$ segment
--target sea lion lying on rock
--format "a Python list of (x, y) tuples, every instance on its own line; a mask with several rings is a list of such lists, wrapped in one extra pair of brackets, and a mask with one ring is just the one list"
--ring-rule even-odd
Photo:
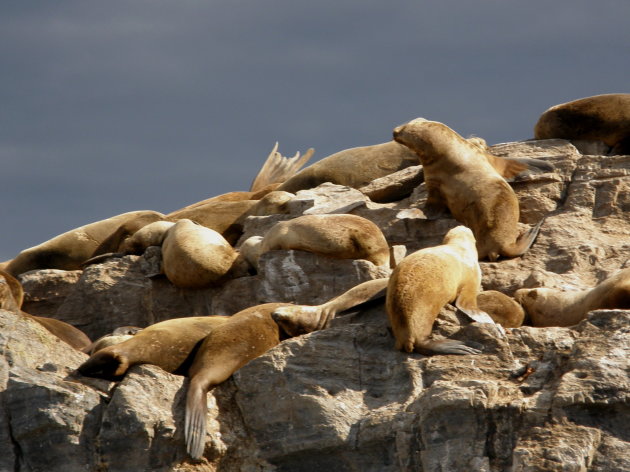
[(365, 259), (378, 266), (383, 266), (389, 268), (390, 258), (390, 250), (387, 242), (379, 227), (371, 221), (357, 215), (343, 214), (325, 214), (321, 215), (303, 215), (293, 219), (276, 223), (263, 237), (256, 236), (248, 238), (239, 248), (241, 254), (252, 266), (257, 267), (260, 256), (268, 251), (281, 249), (286, 250), (300, 250), (340, 259)]
[(557, 138), (571, 140), (601, 141), (611, 148), (610, 154), (630, 154), (630, 94), (626, 93), (618, 94), (604, 94), (584, 98), (553, 106), (542, 114), (535, 126), (534, 133), (536, 139), (550, 139)]
[(142, 227), (148, 224), (162, 219), (163, 214), (152, 211), (133, 211), (73, 229), (38, 245), (24, 250), (13, 259), (0, 264), (0, 268), (15, 276), (31, 270), (44, 269), (79, 270), (84, 262), (93, 257), (102, 254), (117, 251), (122, 241)]
[(524, 308), (528, 315), (533, 326), (538, 327), (558, 326), (563, 327), (575, 325), (584, 319), (589, 311), (600, 309), (630, 309), (630, 269), (624, 269), (605, 280), (592, 289), (577, 291), (564, 291), (548, 288), (518, 289), (513, 296)]

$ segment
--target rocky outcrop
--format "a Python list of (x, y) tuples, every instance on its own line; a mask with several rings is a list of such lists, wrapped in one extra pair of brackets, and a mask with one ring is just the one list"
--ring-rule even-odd
[[(0, 310), (0, 471), (238, 471), (242, 470), (429, 471), (599, 471), (630, 470), (630, 336), (630, 311), (596, 310), (576, 326), (565, 328), (514, 328), (503, 334), (495, 326), (471, 322), (447, 306), (436, 321), (434, 336), (470, 340), (485, 346), (481, 355), (471, 356), (406, 354), (396, 351), (382, 304), (336, 319), (329, 329), (287, 340), (248, 364), (208, 395), (206, 458), (198, 463), (187, 458), (183, 438), (183, 415), (187, 380), (152, 366), (134, 366), (120, 383), (82, 377), (74, 371), (86, 358), (31, 320)], [(251, 305), (272, 301), (318, 304), (365, 280), (387, 276), (387, 271), (366, 261), (341, 261), (296, 251), (273, 251), (262, 257), (260, 272), (203, 290), (179, 290), (162, 277), (153, 276), (159, 269), (160, 249), (152, 247), (142, 256), (128, 256), (88, 267), (83, 271), (35, 271), (20, 276), (27, 293), (26, 312), (59, 318), (80, 328), (94, 339), (121, 325), (143, 326), (174, 317), (233, 313)], [(511, 295), (516, 288), (542, 286), (569, 289), (589, 288), (630, 263), (630, 156), (585, 156), (567, 141), (551, 140), (501, 144), (491, 148), (496, 155), (542, 158), (554, 164), (554, 172), (524, 174), (511, 183), (520, 201), (523, 227), (545, 219), (537, 241), (524, 257), (482, 264), (483, 286)], [(426, 195), (423, 184), (417, 185), (418, 168), (371, 183), (365, 193), (329, 183), (297, 194), (288, 204), (289, 214), (248, 217), (242, 239), (262, 234), (278, 220), (314, 213), (353, 213), (377, 223), (398, 253), (437, 244), (456, 221), (447, 218), (428, 221), (422, 210)], [(365, 195), (403, 195), (416, 185), (408, 197), (389, 203), (375, 203)]]

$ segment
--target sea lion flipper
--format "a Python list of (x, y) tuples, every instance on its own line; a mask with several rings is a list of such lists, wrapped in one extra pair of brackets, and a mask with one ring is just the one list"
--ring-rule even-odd
[(206, 390), (202, 388), (199, 382), (195, 382), (193, 378), (188, 388), (185, 415), (185, 435), (187, 451), (193, 459), (200, 459), (203, 455), (205, 446), (207, 403), (206, 398)]
[(298, 152), (291, 158), (284, 157), (277, 151), (278, 147), (278, 142), (276, 142), (267, 159), (252, 183), (250, 191), (254, 192), (260, 190), (266, 186), (275, 183), (282, 183), (297, 173), (313, 155), (315, 149), (309, 148), (300, 158), (300, 152)]
[(546, 218), (542, 218), (537, 224), (522, 234), (518, 238), (511, 247), (508, 247), (501, 253), (507, 257), (517, 257), (522, 255), (526, 253), (530, 248), (534, 242), (545, 219)]
[(112, 253), (114, 252), (110, 252), (95, 256), (81, 263), (81, 268), (84, 268), (88, 266), (101, 263), (111, 258), (120, 258), (125, 256), (126, 254), (122, 252)]
[[(471, 346), (462, 341), (450, 339), (444, 339), (442, 340), (429, 340), (418, 344), (417, 347), (421, 349), (428, 350), (434, 353), (445, 354), (463, 355), (472, 354), (480, 354), (482, 350)], [(474, 344), (478, 345), (480, 344), (476, 343)]]

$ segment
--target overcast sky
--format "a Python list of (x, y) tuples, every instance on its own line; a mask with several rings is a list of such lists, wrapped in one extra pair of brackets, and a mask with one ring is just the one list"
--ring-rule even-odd
[(39, 1), (1, 1), (0, 6), (0, 261), (69, 229), (127, 211), (148, 209), (167, 212), (214, 195), (247, 188), (276, 140), (284, 156), (315, 147), (314, 161), (344, 148), (387, 142), (394, 126), (418, 116), (444, 122), (463, 135), (478, 135), (493, 143), (532, 138), (535, 121), (545, 109), (555, 104), (600, 93), (630, 92), (630, 1), (626, 0), (505, 0), (377, 1), (213, 0)]

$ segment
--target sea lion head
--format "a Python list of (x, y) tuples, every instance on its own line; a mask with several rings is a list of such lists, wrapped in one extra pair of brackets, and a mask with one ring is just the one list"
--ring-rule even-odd
[(117, 344), (95, 352), (89, 359), (78, 367), (79, 373), (85, 376), (103, 378), (111, 380), (119, 380), (129, 368), (129, 361), (127, 357), (115, 351)]
[(428, 165), (435, 161), (437, 157), (446, 153), (452, 147), (454, 142), (464, 141), (469, 147), (474, 145), (468, 144), (465, 140), (449, 127), (442, 123), (421, 118), (417, 118), (405, 124), (397, 127), (393, 130), (393, 139), (397, 142), (406, 146), (416, 152), (421, 158), (423, 165)]
[(239, 248), (240, 255), (253, 267), (256, 268), (258, 267), (258, 261), (261, 255), (262, 249), (261, 243), (264, 237), (261, 236), (252, 236), (244, 241)]
[(464, 225), (460, 225), (453, 228), (447, 232), (443, 239), (443, 244), (448, 244), (454, 241), (464, 241), (471, 242), (475, 245), (475, 238), (473, 233), (471, 229)]

